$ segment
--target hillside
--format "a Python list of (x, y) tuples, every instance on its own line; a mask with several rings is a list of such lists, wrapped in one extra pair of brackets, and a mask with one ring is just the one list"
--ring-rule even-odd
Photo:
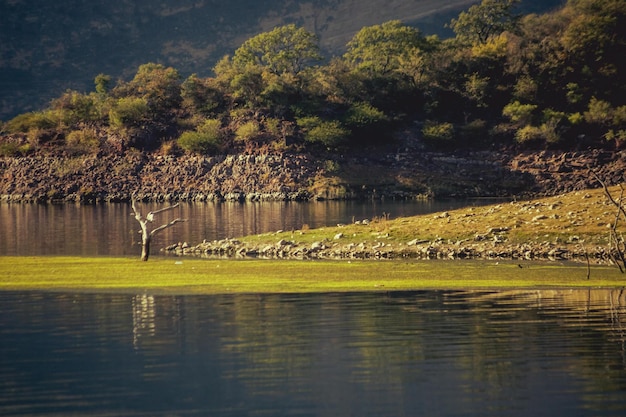
[[(341, 51), (349, 39), (362, 27), (397, 19), (418, 27), (426, 34), (450, 35), (444, 25), (475, 1), (461, 0), (281, 0), (220, 2), (215, 0), (164, 0), (157, 3), (147, 0), (109, 2), (102, 0), (83, 1), (75, 0), (48, 1), (0, 0), (0, 116), (0, 120), (7, 120), (22, 112), (40, 109), (68, 88), (83, 91), (92, 90), (94, 77), (100, 73), (110, 74), (114, 79), (131, 77), (139, 65), (148, 62), (157, 62), (176, 67), (184, 75), (195, 73), (207, 77), (217, 60), (225, 54), (231, 53), (247, 38), (285, 23), (297, 23), (316, 33), (325, 52), (330, 54)], [(560, 0), (522, 0), (519, 10), (524, 13), (546, 11), (564, 2)]]

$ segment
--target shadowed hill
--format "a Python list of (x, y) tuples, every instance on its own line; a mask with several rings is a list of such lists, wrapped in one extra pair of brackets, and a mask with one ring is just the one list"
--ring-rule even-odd
[[(93, 1), (70, 0), (50, 1), (0, 0), (0, 113), (0, 119), (6, 120), (19, 113), (40, 108), (67, 89), (90, 91), (96, 74), (105, 73), (117, 78), (128, 78), (145, 62), (159, 62), (176, 68), (184, 75), (195, 73), (206, 76), (219, 58), (235, 49), (250, 37), (279, 25), (293, 23), (303, 26), (319, 35), (322, 48), (328, 54), (338, 53), (360, 28), (395, 19), (417, 26), (426, 34), (450, 35), (444, 24), (477, 1), (465, 0), (270, 0), (263, 1), (165, 0), (156, 3), (150, 0)], [(522, 0), (520, 12), (541, 12), (560, 4), (563, 0)]]

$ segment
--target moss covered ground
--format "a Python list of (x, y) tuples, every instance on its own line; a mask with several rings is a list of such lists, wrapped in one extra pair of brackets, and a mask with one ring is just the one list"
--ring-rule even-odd
[(520, 267), (519, 263), (484, 261), (340, 261), (210, 260), (167, 257), (154, 258), (148, 262), (127, 258), (33, 257), (2, 257), (0, 261), (0, 290), (46, 290), (155, 292), (216, 294), (221, 293), (266, 293), (382, 291), (433, 289), (513, 288), (528, 287), (615, 287), (624, 285), (624, 277), (617, 269), (606, 266), (592, 266), (587, 280), (588, 268), (579, 264), (527, 263)]

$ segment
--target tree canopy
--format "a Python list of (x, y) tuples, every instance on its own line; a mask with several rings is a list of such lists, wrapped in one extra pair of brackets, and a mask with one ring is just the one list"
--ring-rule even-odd
[(266, 68), (271, 72), (278, 75), (286, 73), (291, 74), (297, 74), (310, 64), (321, 60), (317, 37), (312, 33), (301, 27), (292, 24), (278, 27), (268, 32), (260, 34), (244, 42), (242, 46), (237, 49), (233, 57), (233, 65), (240, 69), (255, 65)]
[(295, 25), (281, 26), (251, 38), (215, 65), (213, 78), (191, 75), (184, 79), (175, 68), (156, 63), (141, 64), (132, 80), (113, 83), (105, 73), (95, 77), (95, 92), (67, 91), (42, 111), (23, 114), (1, 125), (0, 155), (23, 154), (36, 151), (93, 152), (109, 148), (120, 152), (130, 147), (200, 153), (235, 152), (257, 149), (280, 151), (323, 151), (374, 146), (397, 146), (395, 131), (426, 147), (452, 149), (492, 146), (549, 148), (624, 147), (626, 143), (626, 47), (626, 0), (570, 0), (562, 7), (549, 13), (519, 16), (515, 13), (516, 0), (484, 0), (450, 21), (456, 37), (442, 40), (423, 36), (419, 29), (395, 20), (363, 28), (347, 43), (344, 55), (322, 58), (315, 34)]

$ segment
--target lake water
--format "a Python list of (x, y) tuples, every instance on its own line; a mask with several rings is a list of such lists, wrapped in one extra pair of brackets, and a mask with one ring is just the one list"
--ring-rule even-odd
[(180, 296), (151, 294), (0, 292), (0, 416), (355, 416), (534, 416), (626, 416), (626, 296), (623, 290), (450, 291), (348, 294)]
[[(177, 217), (186, 218), (187, 222), (178, 224), (155, 235), (152, 253), (157, 256), (160, 248), (181, 241), (186, 241), (193, 245), (205, 239), (211, 240), (283, 230), (301, 229), (305, 224), (312, 228), (328, 226), (387, 215), (391, 218), (442, 211), (470, 204), (481, 204), (481, 201), (432, 201), (350, 202), (327, 201), (323, 202), (279, 202), (182, 204), (176, 209), (157, 215), (155, 224), (166, 223)], [(0, 255), (34, 256), (40, 255), (115, 256), (140, 256), (140, 246), (136, 244), (140, 239), (138, 222), (131, 216), (132, 210), (128, 204), (108, 204), (89, 206), (74, 205), (0, 204)], [(148, 211), (166, 207), (158, 204), (143, 204), (138, 207), (145, 216)]]
[[(623, 289), (561, 290), (542, 289), (518, 291), (429, 291), (392, 293), (187, 296), (183, 295), (38, 292), (0, 292), (0, 416), (148, 416), (165, 417), (208, 416), (521, 416), (626, 416), (626, 294)], [(10, 255), (139, 256), (137, 225), (127, 204), (93, 206), (55, 205), (0, 205), (0, 257)], [(179, 216), (190, 220), (158, 234), (154, 249), (179, 241), (196, 242), (255, 233), (332, 225), (388, 214), (394, 217), (451, 209), (468, 202), (409, 202), (393, 203), (322, 202), (308, 203), (184, 204), (163, 218), (163, 223)], [(142, 205), (143, 213), (164, 206)]]

